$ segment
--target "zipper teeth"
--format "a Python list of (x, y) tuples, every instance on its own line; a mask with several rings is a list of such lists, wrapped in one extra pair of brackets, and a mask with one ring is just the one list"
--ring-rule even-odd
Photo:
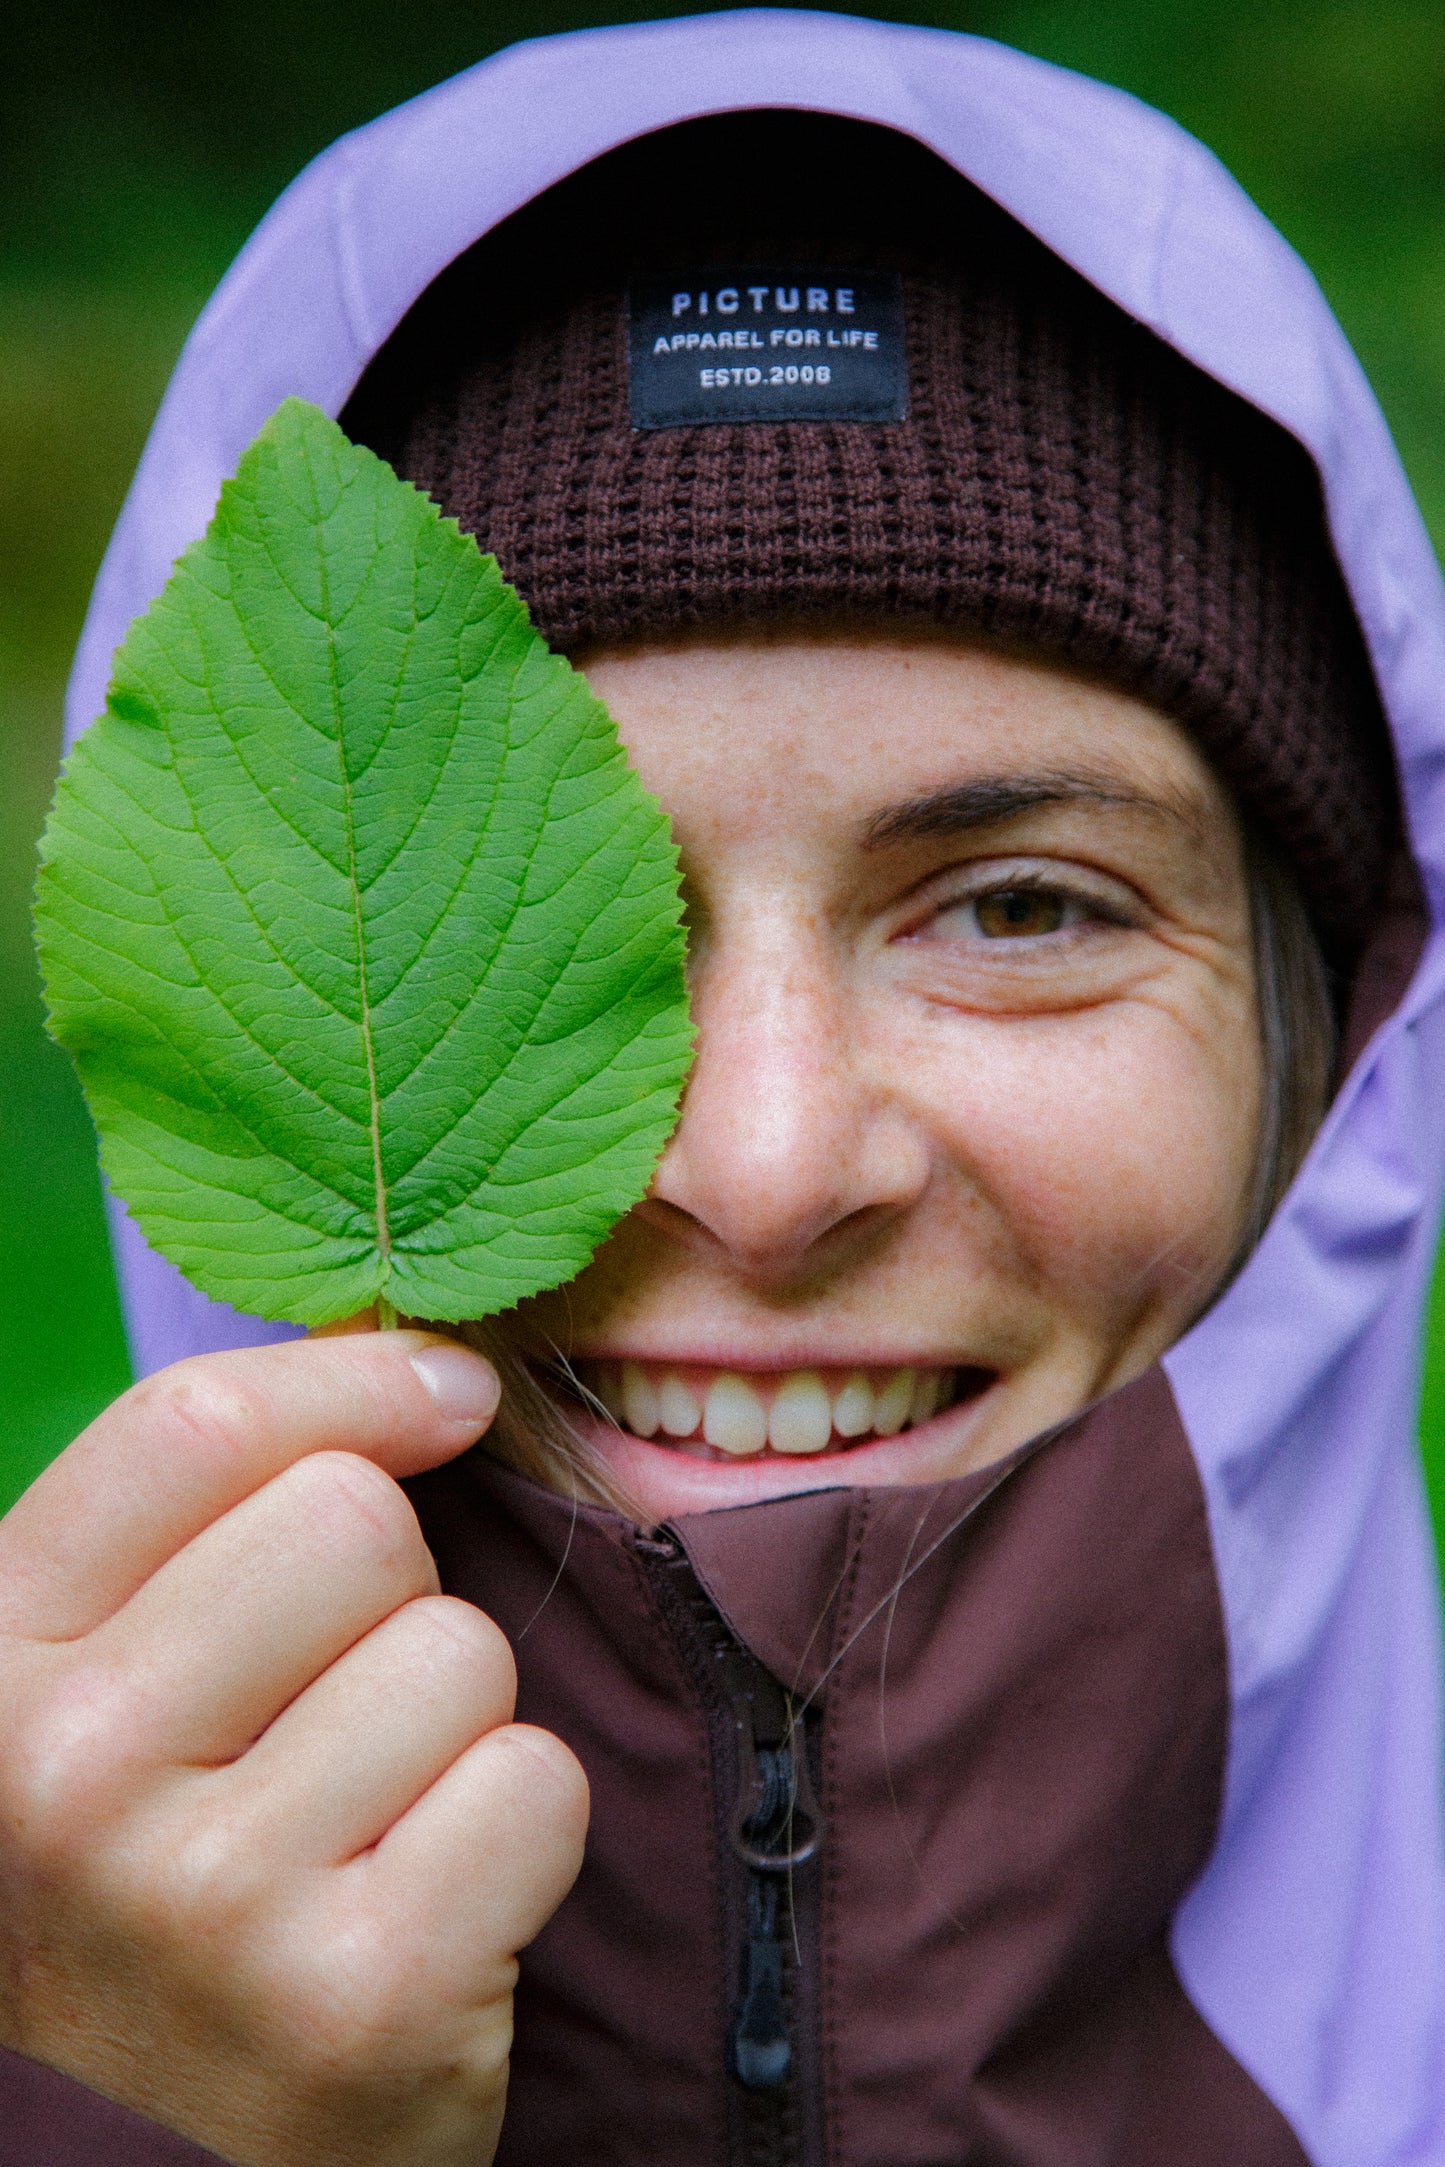
[(665, 1536), (633, 1540), (709, 1714), (719, 1806), (723, 1857), (745, 1872), (739, 1974), (729, 1982), (727, 2039), (721, 2043), (739, 2112), (733, 2156), (739, 2167), (796, 2167), (811, 2154), (802, 2135), (796, 2026), (799, 2017), (794, 1875), (815, 1856), (824, 1831), (812, 1795), (803, 1727), (781, 1685), (737, 1638), (702, 1588), (680, 1543)]

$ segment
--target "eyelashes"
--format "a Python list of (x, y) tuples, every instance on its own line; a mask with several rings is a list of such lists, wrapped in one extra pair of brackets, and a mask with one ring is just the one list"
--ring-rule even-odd
[(979, 936), (989, 940), (1017, 940), (1034, 939), (1073, 929), (1085, 915), (1078, 899), (1055, 887), (1014, 884), (987, 890), (939, 909), (923, 933), (923, 937), (941, 938)]
[(983, 944), (993, 948), (1025, 946), (1097, 930), (1120, 930), (1138, 925), (1141, 916), (1136, 899), (1131, 908), (1116, 883), (1062, 877), (1056, 866), (1003, 867), (978, 867), (976, 876), (963, 887), (936, 896), (897, 937), (924, 943)]

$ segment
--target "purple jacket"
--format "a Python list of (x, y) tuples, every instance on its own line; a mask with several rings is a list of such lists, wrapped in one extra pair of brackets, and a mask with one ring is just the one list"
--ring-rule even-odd
[[(1149, 2167), (1158, 2162), (1400, 2167), (1445, 2163), (1445, 1924), (1439, 1599), (1413, 1438), (1419, 1331), (1445, 1170), (1445, 948), (1382, 903), (1380, 930), (1356, 995), (1353, 1066), (1298, 1178), (1245, 1271), (1160, 1366), (1017, 1466), (998, 1489), (826, 1494), (691, 1519), (651, 1546), (607, 1513), (583, 1514), (555, 1597), (537, 1612), (562, 1553), (555, 1503), (475, 1456), (415, 1487), (448, 1586), (485, 1603), (518, 1638), (523, 1713), (559, 1728), (589, 1767), (597, 1810), (582, 1880), (525, 1960), (503, 2163), (804, 2161), (810, 2167)], [(288, 392), (337, 412), (370, 356), (431, 278), (480, 233), (564, 174), (637, 133), (709, 111), (787, 105), (874, 120), (921, 138), (1157, 334), (1296, 433), (1320, 464), (1335, 541), (1381, 681), (1432, 923), (1445, 893), (1445, 594), (1379, 411), (1310, 274), (1204, 149), (1135, 100), (980, 39), (769, 9), (558, 38), (515, 47), (343, 140), (302, 173), (242, 252), (186, 345), (101, 573), (70, 688), (73, 730), (97, 712), (113, 647), (207, 517), (245, 442)], [(721, 2044), (752, 1959), (738, 1844), (738, 1738), (769, 1751), (769, 1680), (813, 1696), (807, 1767), (822, 1842), (796, 1869), (800, 1919), (811, 1921), (786, 1974), (799, 2073), (791, 2122), (763, 2124), (727, 2083)], [(203, 2155), (14, 2057), (0, 2067), (0, 2163), (178, 2162)], [(194, 1294), (116, 1218), (116, 1237), (138, 1365), (276, 1335)]]

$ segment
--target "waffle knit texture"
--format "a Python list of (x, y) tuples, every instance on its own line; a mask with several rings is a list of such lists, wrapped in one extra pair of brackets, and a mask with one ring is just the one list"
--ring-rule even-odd
[[(575, 655), (595, 645), (761, 625), (937, 626), (1002, 642), (1077, 667), (1148, 702), (1191, 730), (1242, 806), (1292, 865), (1329, 952), (1348, 962), (1380, 897), (1396, 816), (1388, 737), (1361, 636), (1327, 537), (1316, 471), (1295, 439), (1134, 322), (936, 156), (888, 130), (818, 115), (749, 113), (692, 122), (622, 147), (552, 189), (466, 252), (424, 294), (371, 364), (341, 419), (353, 436), (377, 449), (494, 552), (551, 644)], [(632, 280), (664, 283), (740, 261), (897, 270), (903, 278), (909, 409), (900, 423), (726, 422), (634, 430), (629, 421), (626, 293)]]

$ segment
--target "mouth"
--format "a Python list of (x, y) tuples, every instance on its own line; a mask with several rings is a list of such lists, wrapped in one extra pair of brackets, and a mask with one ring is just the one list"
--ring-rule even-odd
[(750, 1370), (635, 1360), (577, 1360), (572, 1369), (581, 1397), (601, 1410), (623, 1436), (717, 1464), (773, 1459), (797, 1461), (838, 1454), (898, 1437), (981, 1395), (996, 1380), (994, 1371), (971, 1367), (914, 1365)]

